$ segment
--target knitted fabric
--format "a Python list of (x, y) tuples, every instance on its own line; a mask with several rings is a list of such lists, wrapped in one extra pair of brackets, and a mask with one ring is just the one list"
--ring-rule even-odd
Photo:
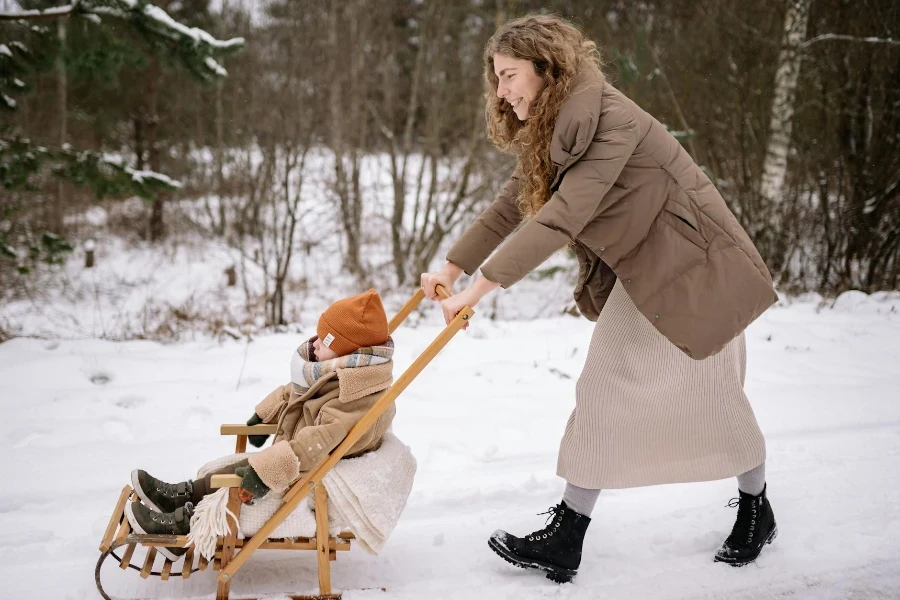
[(291, 378), (294, 392), (300, 396), (307, 391), (311, 385), (324, 375), (340, 369), (368, 366), (386, 363), (391, 360), (394, 350), (393, 338), (387, 337), (383, 344), (373, 346), (361, 347), (349, 354), (325, 361), (316, 361), (311, 358), (314, 356), (312, 343), (317, 338), (313, 337), (298, 348), (291, 361)]
[(323, 312), (318, 322), (317, 333), (322, 344), (341, 356), (348, 354), (360, 348), (379, 345), (389, 338), (387, 318), (379, 295), (375, 290), (371, 289), (361, 294), (336, 301)]

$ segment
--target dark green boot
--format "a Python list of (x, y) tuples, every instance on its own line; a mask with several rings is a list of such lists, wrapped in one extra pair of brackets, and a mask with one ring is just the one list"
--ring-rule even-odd
[(134, 470), (131, 474), (132, 487), (145, 505), (156, 511), (163, 513), (169, 513), (183, 506), (191, 500), (193, 490), (191, 481), (182, 482), (175, 484), (170, 484), (155, 478), (143, 470)]
[[(193, 504), (189, 502), (170, 513), (159, 513), (138, 502), (127, 502), (125, 509), (125, 513), (135, 533), (157, 535), (187, 535), (190, 530), (190, 519), (193, 513)], [(157, 546), (158, 551), (171, 560), (175, 561), (186, 552), (187, 548)]]

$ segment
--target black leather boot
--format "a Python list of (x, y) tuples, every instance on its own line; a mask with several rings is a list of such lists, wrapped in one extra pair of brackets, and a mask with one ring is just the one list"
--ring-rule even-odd
[(738, 567), (751, 563), (758, 557), (764, 547), (772, 542), (777, 535), (777, 526), (771, 506), (766, 496), (766, 487), (758, 497), (739, 491), (739, 498), (733, 499), (729, 502), (728, 507), (738, 507), (737, 517), (731, 533), (717, 552), (714, 561), (723, 562)]
[(591, 519), (574, 511), (562, 502), (546, 511), (550, 516), (545, 527), (523, 538), (516, 537), (502, 530), (495, 531), (489, 539), (489, 547), (508, 562), (519, 567), (539, 569), (546, 572), (547, 578), (558, 583), (568, 583), (576, 574), (581, 561), (583, 540)]

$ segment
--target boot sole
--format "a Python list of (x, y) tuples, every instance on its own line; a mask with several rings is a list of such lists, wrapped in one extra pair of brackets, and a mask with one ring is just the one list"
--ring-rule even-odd
[[(140, 525), (133, 513), (133, 502), (127, 502), (125, 506), (124, 512), (131, 526), (132, 530), (136, 533), (146, 535), (147, 533)], [(184, 553), (180, 554), (173, 553), (169, 548), (162, 546), (157, 546), (157, 551), (168, 559), (175, 563)]]
[(507, 562), (517, 567), (525, 569), (537, 569), (545, 572), (547, 578), (557, 583), (561, 584), (570, 582), (577, 573), (577, 570), (566, 569), (541, 561), (534, 559), (527, 559), (520, 557), (491, 537), (488, 542), (490, 548), (497, 554)]
[(145, 494), (140, 483), (138, 473), (140, 471), (136, 469), (131, 472), (131, 479), (132, 487), (144, 505), (155, 511), (162, 513), (163, 511), (153, 502)]
[(714, 556), (714, 562), (720, 562), (735, 567), (742, 567), (755, 561), (762, 552), (765, 547), (773, 542), (777, 536), (778, 531), (776, 525), (769, 534), (765, 542), (760, 547), (759, 551), (753, 556), (733, 561), (728, 559), (721, 558), (718, 556)]

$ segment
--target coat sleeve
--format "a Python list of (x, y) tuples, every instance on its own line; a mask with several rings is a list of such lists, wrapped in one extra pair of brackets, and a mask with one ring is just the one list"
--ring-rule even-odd
[(516, 201), (518, 196), (520, 172), (517, 170), (506, 183), (490, 206), (470, 225), (448, 252), (446, 258), (461, 267), (467, 274), (472, 275), (492, 252), (518, 227), (522, 219)]
[(588, 151), (564, 173), (558, 189), (536, 215), (508, 239), (481, 270), (486, 278), (507, 288), (520, 280), (579, 235), (586, 225), (602, 213), (602, 200), (621, 172), (637, 145), (636, 122), (632, 117), (609, 124), (604, 130), (602, 121)]
[(349, 431), (341, 421), (323, 415), (322, 424), (305, 427), (298, 431), (291, 441), (283, 440), (264, 450), (251, 455), (250, 464), (257, 472), (261, 479), (270, 489), (280, 492), (286, 488), (304, 472), (310, 471), (324, 459), (344, 438)]
[(269, 424), (277, 422), (280, 414), (285, 405), (292, 399), (293, 387), (290, 382), (277, 388), (267, 395), (255, 408), (255, 413), (262, 419), (263, 423)]
[(351, 402), (343, 402), (338, 398), (334, 398), (321, 407), (314, 424), (302, 428), (295, 432), (291, 441), (283, 440), (264, 450), (251, 454), (250, 463), (267, 486), (279, 492), (287, 487), (303, 473), (311, 470), (317, 465), (341, 443), (352, 428), (381, 396), (383, 392), (377, 392)]

